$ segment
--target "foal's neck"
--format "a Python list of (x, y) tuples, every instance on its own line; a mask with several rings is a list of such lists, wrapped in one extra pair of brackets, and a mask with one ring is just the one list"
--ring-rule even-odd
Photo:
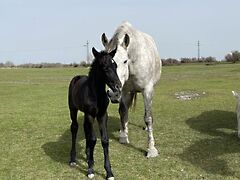
[(96, 95), (97, 99), (102, 98), (103, 96), (101, 95), (106, 94), (106, 89), (105, 91), (106, 85), (106, 84), (96, 67), (92, 67), (95, 65), (92, 65), (91, 69), (88, 76), (89, 76), (88, 81), (89, 81), (89, 85), (92, 92)]

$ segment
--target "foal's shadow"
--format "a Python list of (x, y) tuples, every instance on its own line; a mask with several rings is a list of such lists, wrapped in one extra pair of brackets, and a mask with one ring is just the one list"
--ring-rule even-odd
[(196, 117), (188, 119), (186, 122), (189, 126), (191, 128), (197, 131), (206, 135), (204, 139), (199, 140), (195, 142), (185, 149), (182, 154), (179, 155), (181, 159), (189, 162), (195, 166), (200, 167), (208, 173), (213, 174), (219, 174), (225, 176), (233, 176), (235, 173), (232, 168), (229, 168), (227, 161), (220, 157), (222, 156), (235, 153), (240, 153), (240, 141), (237, 136), (237, 128), (236, 114), (232, 112), (223, 111), (217, 110), (212, 111), (207, 111)]
[[(55, 161), (67, 165), (70, 157), (71, 141), (71, 136), (70, 127), (68, 127), (68, 129), (61, 135), (57, 141), (53, 142), (49, 142), (43, 145), (42, 144), (42, 148), (49, 157)], [(78, 160), (76, 169), (80, 171), (83, 174), (87, 174), (87, 168), (85, 154), (85, 143), (82, 147), (81, 143), (77, 143), (85, 139), (83, 125), (83, 115), (78, 114), (78, 121), (79, 127), (78, 131), (76, 147), (77, 153), (77, 160)], [(120, 131), (119, 130), (120, 121), (119, 118), (110, 116), (108, 118), (108, 131), (109, 139), (112, 139), (118, 141), (118, 137), (116, 136), (116, 132)], [(136, 147), (131, 144), (127, 144), (126, 147), (132, 148), (141, 152), (145, 151), (141, 149)], [(105, 177), (105, 175), (100, 173), (96, 170), (95, 173), (103, 177)], [(99, 133), (96, 133), (97, 137), (99, 138), (97, 134)]]

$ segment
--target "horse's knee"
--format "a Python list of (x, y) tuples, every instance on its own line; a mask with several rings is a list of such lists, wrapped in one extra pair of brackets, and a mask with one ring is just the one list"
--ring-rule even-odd
[(125, 104), (124, 103), (120, 103), (119, 108), (119, 114), (122, 115), (126, 113), (128, 109), (127, 108)]
[(102, 146), (103, 147), (108, 147), (109, 145), (109, 139), (103, 139), (101, 140)]
[(96, 145), (97, 139), (95, 136), (91, 137), (88, 136), (86, 139), (86, 145), (89, 147), (94, 147)]
[(150, 115), (149, 117), (145, 117), (144, 121), (145, 120), (146, 127), (147, 125), (147, 130), (153, 129), (152, 128), (153, 123), (153, 119)]
[(73, 121), (71, 125), (71, 131), (72, 133), (77, 131), (78, 129), (78, 123), (74, 121)]
[(90, 141), (91, 145), (90, 146), (94, 147), (95, 146), (97, 141), (96, 137), (93, 138), (92, 137)]

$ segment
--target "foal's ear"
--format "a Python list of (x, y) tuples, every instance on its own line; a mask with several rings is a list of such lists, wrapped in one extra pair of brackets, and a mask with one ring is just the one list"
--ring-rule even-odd
[(92, 51), (92, 52), (95, 58), (98, 57), (99, 53), (100, 54), (93, 46)]
[(109, 55), (113, 58), (115, 56), (117, 49), (117, 45), (116, 48), (109, 53)]
[(108, 43), (108, 39), (105, 34), (104, 32), (101, 37), (102, 43), (105, 48)]
[(122, 45), (126, 50), (130, 42), (130, 38), (128, 34), (125, 34), (124, 39)]

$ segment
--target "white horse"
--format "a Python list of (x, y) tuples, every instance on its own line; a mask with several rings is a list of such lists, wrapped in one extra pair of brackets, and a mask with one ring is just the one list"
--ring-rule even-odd
[(236, 93), (238, 92), (232, 91), (233, 95), (234, 96), (235, 96), (237, 100), (236, 111), (237, 115), (238, 129), (238, 136), (240, 139), (240, 94)]
[(122, 92), (121, 99), (119, 99), (119, 96), (115, 96), (112, 92), (109, 92), (110, 99), (114, 102), (120, 100), (119, 111), (121, 121), (120, 134), (120, 143), (129, 143), (128, 134), (128, 110), (136, 96), (136, 92), (141, 92), (143, 96), (144, 100), (145, 113), (144, 118), (146, 126), (148, 133), (148, 146), (147, 157), (154, 157), (158, 155), (158, 151), (155, 147), (153, 132), (153, 119), (151, 110), (153, 95), (154, 86), (158, 81), (160, 79), (162, 63), (155, 43), (152, 37), (144, 33), (137, 30), (128, 22), (124, 22), (117, 28), (111, 40), (109, 42), (104, 32), (102, 35), (102, 42), (104, 46), (107, 51), (112, 51), (117, 45), (117, 51), (115, 55), (114, 59), (118, 66), (117, 73), (121, 82), (123, 87)]

